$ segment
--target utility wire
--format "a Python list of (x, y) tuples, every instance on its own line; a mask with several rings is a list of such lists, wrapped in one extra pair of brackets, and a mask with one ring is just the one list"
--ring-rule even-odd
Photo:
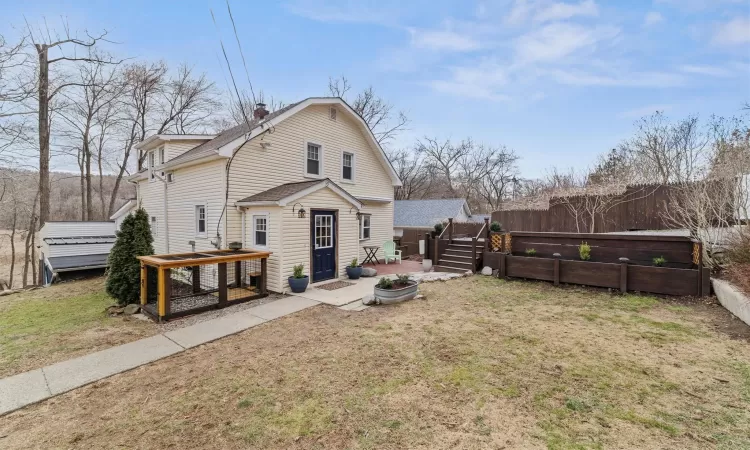
[(230, 19), (232, 23), (233, 29), (235, 35), (239, 50), (243, 63), (252, 97), (253, 99), (253, 106), (257, 103), (254, 91), (250, 80), (249, 73), (244, 55), (241, 44), (231, 10), (229, 0), (226, 0), (227, 7)]

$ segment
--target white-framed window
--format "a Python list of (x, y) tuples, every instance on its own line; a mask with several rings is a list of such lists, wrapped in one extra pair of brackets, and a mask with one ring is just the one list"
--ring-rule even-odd
[(362, 214), (360, 218), (360, 229), (359, 240), (365, 240), (370, 239), (371, 233), (371, 215), (367, 214)]
[(347, 152), (343, 152), (342, 157), (342, 179), (346, 181), (354, 181), (354, 154)]
[(150, 221), (150, 225), (151, 229), (152, 237), (157, 237), (158, 235), (158, 221), (156, 216), (151, 216)]
[(167, 173), (166, 174), (166, 179), (168, 183), (170, 183), (174, 182), (175, 179), (174, 174), (173, 172), (169, 172)]
[(322, 162), (323, 158), (323, 151), (321, 145), (308, 142), (306, 146), (305, 174), (309, 176), (321, 177), (323, 173), (323, 166)]
[(147, 160), (149, 175), (149, 181), (155, 181), (155, 174), (154, 170), (155, 164), (155, 155), (154, 151), (150, 151), (148, 154), (148, 162)]
[(260, 247), (264, 248), (268, 247), (268, 217), (265, 213), (260, 215), (253, 215), (253, 247)]
[(317, 215), (315, 218), (315, 247), (316, 249), (333, 247), (333, 215)]
[[(162, 146), (158, 148), (158, 164), (162, 166), (165, 162), (165, 150), (164, 146)], [(163, 172), (160, 172), (161, 177), (164, 178), (165, 176), (165, 172), (161, 171)]]
[(207, 222), (206, 205), (195, 205), (195, 235), (199, 237), (205, 237), (207, 232)]

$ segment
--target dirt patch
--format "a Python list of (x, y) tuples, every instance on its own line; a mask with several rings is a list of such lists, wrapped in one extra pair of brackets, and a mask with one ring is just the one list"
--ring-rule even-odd
[(748, 448), (750, 440), (750, 347), (715, 330), (698, 305), (667, 303), (653, 297), (618, 295), (477, 277), (421, 285), (424, 299), (354, 313), (327, 306), (318, 306), (94, 384), (8, 415), (0, 423), (3, 448), (269, 448), (451, 448)]

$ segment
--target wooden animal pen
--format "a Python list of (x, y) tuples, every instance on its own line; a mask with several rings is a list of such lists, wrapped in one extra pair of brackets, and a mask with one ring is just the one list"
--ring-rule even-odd
[(143, 256), (138, 257), (141, 262), (141, 286), (140, 297), (142, 310), (153, 319), (160, 321), (228, 306), (267, 296), (267, 260), (271, 253), (244, 249), (240, 249)]

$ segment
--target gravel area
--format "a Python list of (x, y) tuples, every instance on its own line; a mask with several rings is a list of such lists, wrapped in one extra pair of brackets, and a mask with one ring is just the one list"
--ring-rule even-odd
[(287, 297), (284, 295), (272, 293), (267, 297), (249, 301), (221, 309), (213, 310), (181, 318), (175, 319), (169, 321), (158, 325), (160, 333), (166, 332), (178, 329), (204, 321), (213, 319), (261, 305), (269, 303)]

